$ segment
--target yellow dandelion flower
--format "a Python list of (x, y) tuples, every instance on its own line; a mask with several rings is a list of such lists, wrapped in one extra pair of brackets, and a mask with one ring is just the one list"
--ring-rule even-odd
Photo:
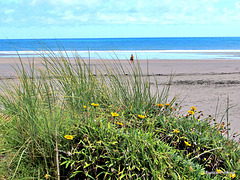
[(165, 105), (161, 104), (157, 104), (158, 107), (163, 107)]
[(192, 106), (191, 109), (192, 111), (196, 111), (196, 107)]
[(99, 106), (99, 104), (91, 103), (91, 105), (95, 107)]
[(183, 142), (188, 146), (191, 146), (191, 144), (186, 141)]
[(114, 118), (115, 117), (119, 116), (119, 114), (111, 112), (111, 114)]
[(180, 131), (179, 132), (176, 128), (173, 132), (174, 133), (179, 133)]
[(123, 126), (123, 123), (119, 122), (117, 122), (118, 125)]
[(194, 115), (196, 113), (194, 111), (190, 110), (187, 112), (191, 115)]
[(49, 179), (50, 177), (49, 173), (48, 175), (47, 173), (44, 177), (46, 178), (44, 179)]
[(168, 103), (166, 103), (165, 106), (167, 107), (171, 104)]
[(102, 142), (101, 140), (96, 143), (100, 144), (102, 143)]
[(88, 108), (86, 107), (88, 106), (83, 106), (84, 109)]
[(143, 115), (142, 115), (138, 115), (139, 119), (140, 117), (142, 119), (147, 117)]
[(73, 139), (73, 136), (71, 135), (65, 135), (64, 138), (71, 140)]
[(234, 174), (230, 174), (230, 176), (231, 178), (235, 178), (236, 176), (235, 172)]
[(220, 169), (215, 170), (220, 174), (223, 173)]

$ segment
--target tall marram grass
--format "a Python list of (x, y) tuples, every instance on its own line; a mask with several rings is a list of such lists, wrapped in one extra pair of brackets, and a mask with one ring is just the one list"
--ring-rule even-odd
[(41, 54), (41, 66), (36, 66), (34, 58), (28, 65), (23, 64), (20, 58), (15, 70), (18, 76), (18, 83), (4, 80), (0, 96), (1, 114), (0, 133), (1, 137), (0, 166), (1, 178), (18, 179), (141, 179), (213, 179), (230, 178), (229, 174), (221, 174), (213, 175), (204, 173), (208, 171), (219, 172), (231, 172), (232, 176), (239, 175), (239, 163), (240, 154), (239, 145), (234, 141), (227, 139), (222, 135), (225, 128), (223, 124), (214, 126), (209, 125), (213, 123), (211, 118), (204, 118), (194, 108), (186, 115), (178, 115), (179, 105), (175, 103), (175, 99), (169, 100), (168, 95), (171, 81), (161, 90), (153, 91), (149, 74), (143, 74), (138, 61), (133, 64), (122, 64), (117, 58), (113, 64), (108, 64), (108, 61), (101, 60), (97, 66), (93, 66), (90, 59), (86, 60), (77, 55), (73, 58), (69, 58), (65, 55), (50, 53)]

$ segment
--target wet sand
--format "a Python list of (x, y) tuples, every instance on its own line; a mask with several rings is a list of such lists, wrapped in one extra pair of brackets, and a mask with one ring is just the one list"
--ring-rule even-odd
[[(152, 60), (139, 60), (140, 65), (144, 74), (147, 75), (147, 68), (150, 75), (155, 75), (157, 79), (160, 89), (167, 83), (172, 73), (174, 76), (170, 91), (170, 99), (175, 96), (178, 98), (177, 102), (183, 101), (181, 105), (183, 106), (181, 113), (186, 115), (191, 106), (196, 106), (198, 110), (202, 110), (205, 116), (211, 115), (215, 117), (218, 122), (223, 118), (226, 123), (227, 117), (223, 115), (227, 108), (227, 100), (229, 97), (229, 103), (231, 107), (229, 111), (229, 121), (231, 124), (231, 133), (236, 132), (240, 132), (240, 60), (204, 59), (206, 60), (185, 60), (181, 59), (175, 60), (158, 60), (156, 59)], [(15, 62), (19, 62), (18, 58), (6, 57), (0, 57), (0, 78), (10, 78), (14, 79), (16, 75), (11, 67)], [(91, 65), (94, 69), (98, 64), (98, 60), (91, 60)], [(23, 63), (27, 64), (33, 60), (30, 58), (22, 58)], [(153, 88), (153, 92), (155, 87), (154, 78), (150, 76)], [(126, 60), (121, 60), (121, 63), (130, 66), (129, 62)], [(115, 69), (110, 65), (114, 62), (111, 60), (107, 60), (109, 67)], [(36, 61), (36, 65), (40, 66), (38, 61)], [(216, 110), (218, 104), (218, 110)]]

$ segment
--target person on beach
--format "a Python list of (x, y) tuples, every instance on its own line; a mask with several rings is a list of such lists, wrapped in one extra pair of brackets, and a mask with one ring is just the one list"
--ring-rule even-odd
[(131, 63), (135, 62), (134, 61), (134, 57), (132, 53), (130, 59)]

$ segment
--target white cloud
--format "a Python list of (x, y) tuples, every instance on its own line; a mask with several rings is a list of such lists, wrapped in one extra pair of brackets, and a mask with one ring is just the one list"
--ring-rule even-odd
[(240, 9), (240, 2), (239, 1), (235, 3), (236, 8), (239, 9)]
[[(228, 21), (238, 21), (238, 15), (240, 7), (240, 1), (236, 2), (235, 0), (159, 0), (101, 0), (17, 0), (11, 0), (9, 5), (5, 5), (7, 1), (0, 2), (0, 6), (5, 7), (2, 15), (0, 12), (0, 21), (4, 19), (12, 19), (16, 24), (23, 25), (18, 23), (18, 19), (25, 19), (25, 24), (30, 26), (39, 24), (42, 25), (46, 24), (49, 25), (69, 25), (73, 24), (75, 25), (85, 23), (97, 23), (95, 24), (104, 23), (120, 23), (153, 24), (202, 24), (221, 23), (225, 23)], [(10, 3), (19, 3), (14, 6)], [(226, 5), (228, 4), (232, 5), (232, 7)]]
[(5, 11), (4, 9), (4, 14), (10, 14), (14, 12), (16, 10), (12, 9), (6, 9)]
[(65, 12), (61, 19), (64, 20), (73, 21), (77, 22), (78, 21), (83, 22), (87, 22), (89, 20), (89, 16), (87, 14), (78, 16), (74, 15), (71, 11), (66, 11), (68, 12)]

